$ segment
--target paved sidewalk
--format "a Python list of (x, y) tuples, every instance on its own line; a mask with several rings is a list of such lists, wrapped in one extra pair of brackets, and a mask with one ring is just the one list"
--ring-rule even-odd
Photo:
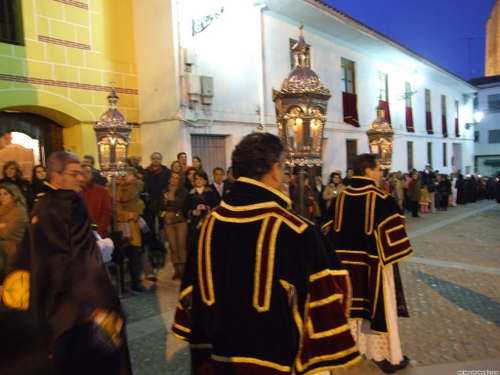
[[(455, 374), (462, 370), (479, 370), (500, 371), (500, 205), (488, 200), (463, 206), (452, 207), (447, 211), (425, 214), (418, 218), (407, 217), (408, 230), (415, 256), (402, 262), (400, 267), (408, 306), (410, 311), (410, 318), (400, 319), (399, 328), (404, 353), (412, 359), (409, 368), (396, 372), (401, 375), (418, 374)], [(143, 280), (143, 285), (149, 290), (145, 293), (129, 293), (124, 295), (123, 304), (128, 316), (127, 330), (135, 375), (185, 375), (189, 374), (189, 350), (185, 343), (173, 337), (170, 332), (180, 281), (170, 281), (173, 270), (171, 262), (158, 272), (158, 284)], [(366, 360), (348, 369), (336, 371), (333, 374), (383, 374), (371, 361)]]

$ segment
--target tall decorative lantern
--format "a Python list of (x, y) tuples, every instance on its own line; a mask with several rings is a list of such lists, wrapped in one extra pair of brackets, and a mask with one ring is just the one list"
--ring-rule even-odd
[(109, 108), (101, 117), (100, 121), (95, 124), (94, 129), (96, 134), (98, 151), (98, 160), (102, 176), (112, 177), (114, 218), (113, 229), (117, 231), (116, 211), (117, 207), (116, 194), (116, 180), (117, 176), (123, 176), (127, 174), (127, 169), (128, 149), (130, 141), (130, 135), (133, 125), (127, 124), (123, 115), (117, 110), (116, 106), (119, 99), (113, 87), (108, 98)]
[(306, 66), (306, 61), (309, 48), (305, 42), (302, 31), (304, 25), (300, 25), (300, 40), (291, 48), (294, 58), (294, 68), (284, 80), (280, 91), (273, 89), (273, 100), (275, 104), (279, 136), (285, 146), (286, 162), (289, 167), (299, 166), (298, 182), (299, 194), (296, 208), (297, 214), (305, 215), (304, 199), (304, 175), (307, 167), (322, 166), (322, 142), (327, 109), (327, 103), (332, 93), (326, 88), (316, 73)]
[(380, 104), (377, 108), (377, 119), (374, 120), (370, 127), (366, 132), (368, 139), (370, 153), (378, 155), (380, 164), (382, 170), (391, 170), (392, 164), (392, 153), (394, 145), (394, 132), (391, 125), (387, 121), (385, 118), (385, 110)]

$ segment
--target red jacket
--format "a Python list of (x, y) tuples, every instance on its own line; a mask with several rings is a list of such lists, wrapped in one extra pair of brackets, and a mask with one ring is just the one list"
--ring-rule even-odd
[(108, 191), (106, 188), (91, 181), (87, 186), (83, 187), (80, 193), (87, 206), (90, 218), (93, 224), (97, 225), (97, 230), (100, 236), (103, 238), (107, 237), (107, 229), (113, 218), (113, 212), (112, 201)]

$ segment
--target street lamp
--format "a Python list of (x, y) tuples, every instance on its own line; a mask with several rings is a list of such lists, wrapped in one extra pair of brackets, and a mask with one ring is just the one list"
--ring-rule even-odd
[(331, 92), (326, 88), (316, 73), (305, 65), (309, 48), (305, 42), (302, 33), (303, 26), (301, 23), (299, 40), (291, 49), (294, 57), (295, 67), (284, 80), (280, 91), (273, 89), (273, 99), (276, 109), (279, 136), (285, 147), (286, 162), (289, 167), (299, 167), (298, 178), (298, 201), (296, 205), (296, 210), (299, 215), (305, 215), (304, 196), (304, 175), (307, 167), (322, 166), (322, 143), (328, 100), (331, 96)]
[(366, 132), (368, 139), (370, 153), (378, 155), (380, 166), (382, 170), (390, 170), (392, 166), (392, 153), (394, 145), (394, 132), (391, 126), (385, 118), (385, 112), (383, 107), (380, 104), (377, 108), (377, 118), (372, 123), (370, 127)]
[(465, 127), (467, 130), (469, 129), (473, 126), (477, 125), (480, 123), (484, 116), (483, 112), (479, 111), (475, 111), (473, 116), (474, 118), (474, 122), (472, 123), (467, 123), (466, 122)]
[(101, 175), (112, 178), (113, 200), (114, 217), (113, 226), (113, 230), (117, 230), (116, 176), (123, 176), (127, 174), (128, 147), (130, 142), (130, 135), (133, 125), (127, 124), (122, 114), (116, 109), (116, 105), (119, 99), (113, 87), (108, 98), (109, 108), (101, 117), (100, 121), (93, 125), (97, 140), (99, 167), (100, 165)]

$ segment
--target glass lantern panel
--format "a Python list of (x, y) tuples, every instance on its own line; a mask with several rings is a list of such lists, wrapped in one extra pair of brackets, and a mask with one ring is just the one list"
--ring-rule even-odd
[(370, 153), (375, 155), (379, 155), (379, 144), (377, 140), (374, 139), (370, 141)]
[(295, 151), (299, 152), (303, 150), (304, 144), (304, 126), (303, 121), (301, 118), (297, 118), (294, 122), (295, 122), (293, 130), (294, 130), (295, 146)]
[(288, 119), (286, 125), (286, 143), (287, 151), (292, 152), (294, 151), (296, 146), (295, 142), (294, 131), (295, 120), (293, 119)]
[(302, 118), (303, 114), (299, 107), (293, 107), (289, 109), (288, 114), (289, 118), (287, 122), (287, 137), (290, 141), (289, 144), (289, 148), (291, 145), (291, 152), (299, 152), (303, 149), (304, 135), (304, 126)]
[(322, 121), (318, 119), (312, 119), (310, 123), (310, 137), (312, 141), (311, 150), (314, 153), (320, 153), (320, 144), (321, 136), (323, 128), (323, 121)]
[(389, 165), (391, 162), (391, 157), (392, 145), (390, 140), (385, 138), (381, 138), (380, 143), (380, 154), (381, 164), (385, 165)]
[(116, 162), (116, 167), (120, 169), (124, 168), (126, 165), (126, 146), (123, 141), (122, 141), (117, 144), (115, 148)]
[(110, 162), (110, 148), (109, 144), (105, 143), (100, 143), (99, 146), (99, 151), (101, 162), (101, 169), (105, 169), (109, 168)]

